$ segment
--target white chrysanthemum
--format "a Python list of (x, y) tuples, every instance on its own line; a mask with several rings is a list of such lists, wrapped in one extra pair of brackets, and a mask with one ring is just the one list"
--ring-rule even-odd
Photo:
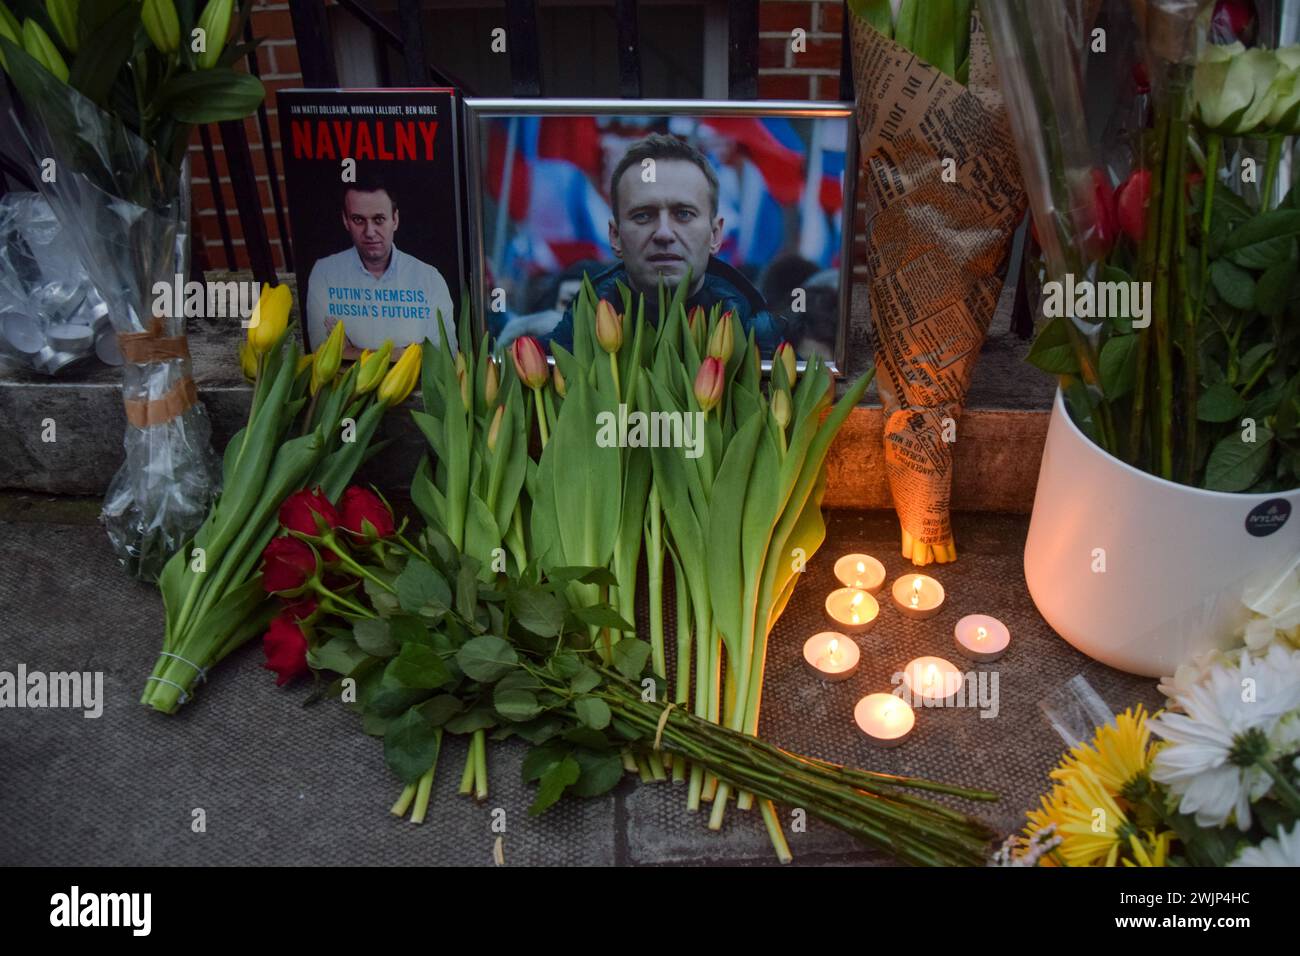
[(1252, 613), (1252, 618), (1246, 625), (1243, 636), (1246, 646), (1254, 653), (1264, 652), (1274, 642), (1284, 642), (1294, 646), (1300, 643), (1300, 556), (1281, 575), (1265, 586), (1247, 590), (1242, 599)]
[(1289, 831), (1280, 830), (1277, 838), (1265, 838), (1259, 845), (1246, 848), (1228, 865), (1234, 867), (1300, 867), (1300, 822), (1296, 822)]
[(1248, 829), (1251, 821), (1250, 805), (1271, 790), (1272, 778), (1254, 764), (1240, 765), (1232, 761), (1234, 749), (1253, 730), (1271, 738), (1278, 730), (1279, 720), (1300, 707), (1300, 654), (1275, 644), (1263, 658), (1245, 660), (1239, 668), (1214, 667), (1202, 681), (1174, 699), (1183, 713), (1166, 713), (1150, 721), (1151, 729), (1169, 743), (1154, 757), (1151, 779), (1167, 785), (1180, 799), (1179, 810), (1194, 816), (1200, 826), (1223, 826), (1233, 814), (1239, 828)]
[(1157, 686), (1158, 690), (1167, 697), (1166, 709), (1181, 710), (1178, 700), (1188, 695), (1193, 688), (1203, 683), (1214, 668), (1239, 666), (1242, 658), (1243, 650), (1237, 649), (1226, 651), (1215, 649), (1196, 654), (1189, 662), (1179, 665), (1172, 676), (1165, 676)]

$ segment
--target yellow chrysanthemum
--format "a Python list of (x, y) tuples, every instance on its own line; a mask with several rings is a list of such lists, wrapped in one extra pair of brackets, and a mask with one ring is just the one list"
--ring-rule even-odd
[(1063, 840), (1058, 851), (1068, 866), (1115, 865), (1122, 847), (1133, 828), (1127, 817), (1095, 772), (1087, 764), (1079, 763), (1060, 776), (1062, 790), (1061, 821), (1056, 830)]
[(1171, 831), (1165, 831), (1157, 834), (1149, 830), (1145, 832), (1145, 841), (1136, 834), (1130, 834), (1130, 847), (1134, 859), (1123, 858), (1122, 863), (1128, 867), (1167, 867), (1168, 852), (1175, 834)]
[(1119, 795), (1127, 784), (1149, 767), (1154, 751), (1147, 722), (1148, 715), (1141, 704), (1135, 710), (1131, 708), (1118, 716), (1114, 724), (1107, 724), (1098, 729), (1092, 742), (1079, 744), (1064, 758), (1060, 767), (1050, 773), (1053, 779), (1061, 780), (1080, 766), (1087, 766), (1111, 795)]

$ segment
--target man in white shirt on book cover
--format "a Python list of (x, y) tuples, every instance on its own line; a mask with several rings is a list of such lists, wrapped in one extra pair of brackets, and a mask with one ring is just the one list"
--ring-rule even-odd
[(445, 279), (435, 267), (399, 250), (393, 242), (401, 221), (396, 195), (378, 176), (369, 176), (344, 186), (342, 221), (353, 243), (350, 249), (318, 259), (308, 278), (307, 325), (311, 347), (321, 345), (336, 322), (343, 320), (346, 330), (345, 358), (355, 358), (362, 349), (378, 349), (386, 338), (394, 341), (394, 359), (408, 344), (439, 340), (438, 315), (452, 351), (457, 349), (452, 298)]

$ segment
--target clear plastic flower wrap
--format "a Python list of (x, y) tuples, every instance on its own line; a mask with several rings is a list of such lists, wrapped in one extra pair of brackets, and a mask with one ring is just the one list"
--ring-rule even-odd
[(37, 193), (16, 191), (0, 196), (0, 365), (53, 376), (81, 368), (97, 354), (102, 360), (115, 365), (116, 344), (108, 317), (108, 308), (91, 282), (69, 235), (63, 230), (46, 200)]
[(11, 71), (26, 105), (18, 120), (35, 166), (53, 160), (53, 176), (38, 176), (39, 188), (73, 243), (89, 277), (104, 300), (123, 356), (123, 395), (127, 424), (124, 440), (125, 461), (109, 485), (102, 516), (115, 552), (133, 577), (154, 580), (165, 562), (198, 529), (218, 489), (219, 473), (210, 442), (210, 424), (192, 380), (184, 316), (155, 318), (151, 308), (154, 283), (188, 275), (189, 217), (188, 162), (175, 167), (116, 118), (50, 74), (11, 63)]

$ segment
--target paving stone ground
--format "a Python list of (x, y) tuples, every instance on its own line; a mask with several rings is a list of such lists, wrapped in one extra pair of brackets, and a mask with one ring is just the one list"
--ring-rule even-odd
[[(721, 833), (707, 831), (703, 815), (686, 813), (684, 787), (627, 780), (611, 794), (593, 801), (568, 800), (538, 820), (526, 815), (532, 788), (519, 782), (523, 745), (493, 745), (489, 755), (491, 791), (484, 805), (456, 795), (465, 746), (453, 740), (442, 754), (429, 820), (418, 828), (385, 812), (400, 789), (383, 764), (380, 742), (363, 735), (353, 715), (329, 701), (304, 708), (309, 686), (276, 687), (256, 644), (244, 647), (216, 670), (195, 701), (171, 718), (153, 713), (136, 702), (160, 644), (163, 612), (155, 589), (130, 581), (117, 569), (89, 501), (0, 496), (0, 670), (103, 671), (105, 708), (99, 720), (68, 710), (0, 709), (0, 864), (253, 864), (492, 865), (494, 809), (505, 809), (504, 857), (508, 865), (770, 864), (774, 859), (758, 814), (732, 811)], [(894, 516), (883, 512), (831, 512), (828, 535), (773, 635), (769, 652), (761, 734), (794, 750), (875, 770), (910, 774), (996, 790), (1004, 796), (997, 804), (968, 806), (1002, 833), (1019, 827), (1064, 746), (1039, 712), (1038, 703), (1076, 674), (1083, 674), (1113, 709), (1159, 702), (1152, 681), (1125, 675), (1088, 660), (1050, 631), (1027, 598), (1021, 564), (1027, 518), (991, 514), (955, 516), (959, 562), (931, 570), (949, 592), (945, 611), (927, 622), (908, 622), (887, 606), (874, 630), (860, 638), (863, 666), (847, 683), (825, 686), (803, 670), (801, 641), (826, 625), (821, 603), (833, 583), (833, 557), (853, 550), (873, 553), (884, 562), (891, 579), (903, 571)], [(1009, 624), (1014, 644), (1005, 658), (982, 668), (999, 676), (998, 715), (983, 719), (975, 709), (921, 710), (912, 739), (894, 751), (873, 750), (851, 721), (854, 702), (866, 693), (891, 689), (890, 677), (914, 657), (932, 653), (955, 660), (952, 624), (972, 611), (994, 614)], [(880, 864), (888, 861), (814, 819), (804, 832), (787, 832), (797, 865)], [(206, 811), (207, 832), (193, 833), (190, 825), (196, 808)]]

